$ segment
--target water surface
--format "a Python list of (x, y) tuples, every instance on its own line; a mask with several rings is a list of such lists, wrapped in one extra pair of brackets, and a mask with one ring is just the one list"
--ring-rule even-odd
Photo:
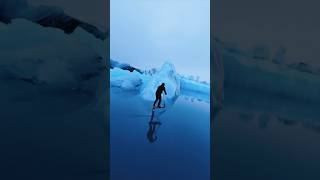
[(241, 95), (226, 91), (225, 97), (224, 108), (214, 117), (214, 165), (213, 172), (215, 179), (231, 180), (238, 179), (281, 180), (287, 179), (294, 180), (299, 180), (303, 179), (314, 180), (319, 179), (320, 175), (319, 167), (320, 157), (320, 121), (317, 103), (296, 100), (279, 96), (271, 96), (264, 94), (241, 93)]
[(190, 180), (210, 180), (210, 108), (208, 103), (196, 101), (192, 101), (185, 97), (179, 97), (174, 105), (167, 109), (162, 113), (158, 110), (152, 115), (152, 103), (141, 100), (137, 94), (133, 93), (123, 92), (119, 89), (111, 88), (111, 104), (110, 133), (111, 139), (111, 180), (131, 180), (135, 179), (144, 180), (173, 180), (177, 179)]

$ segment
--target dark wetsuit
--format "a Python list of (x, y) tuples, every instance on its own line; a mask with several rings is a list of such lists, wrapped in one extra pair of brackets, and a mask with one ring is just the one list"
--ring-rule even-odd
[(156, 100), (155, 100), (153, 105), (154, 107), (156, 103), (158, 100), (158, 107), (160, 107), (161, 99), (161, 95), (164, 90), (165, 94), (167, 94), (165, 88), (165, 86), (163, 85), (159, 85), (161, 86), (158, 86), (156, 93)]

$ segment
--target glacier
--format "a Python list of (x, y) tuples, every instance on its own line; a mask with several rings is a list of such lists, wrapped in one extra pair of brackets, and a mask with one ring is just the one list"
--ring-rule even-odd
[(160, 83), (165, 83), (166, 91), (167, 93), (166, 98), (170, 100), (173, 100), (177, 98), (180, 94), (180, 81), (179, 81), (173, 64), (168, 62), (165, 62), (162, 66), (160, 70), (150, 78), (147, 82), (142, 85), (141, 93), (140, 93), (143, 99), (148, 100), (154, 100), (156, 91), (158, 86), (162, 84)]
[[(161, 68), (153, 74), (146, 73), (142, 73), (139, 71), (133, 70), (132, 72), (126, 69), (122, 69), (118, 67), (110, 68), (110, 83), (111, 87), (116, 87), (120, 88), (124, 90), (135, 91), (140, 94), (141, 98), (147, 101), (153, 101), (155, 98), (155, 92), (158, 86), (164, 81), (167, 93), (166, 99), (169, 104), (173, 104), (176, 99), (180, 96), (185, 96), (209, 103), (210, 101), (210, 84), (206, 83), (200, 82), (186, 78), (182, 76), (177, 73), (173, 64), (169, 62), (164, 62)], [(115, 64), (115, 60), (113, 63)]]

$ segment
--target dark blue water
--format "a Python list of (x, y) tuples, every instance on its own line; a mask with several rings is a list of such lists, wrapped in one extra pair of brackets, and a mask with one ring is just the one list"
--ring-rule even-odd
[(320, 114), (318, 110), (319, 106), (315, 103), (272, 96), (264, 94), (257, 94), (247, 93), (235, 94), (231, 92), (226, 92), (224, 107), (214, 118), (214, 136), (214, 178), (220, 180), (248, 179), (271, 180), (285, 180), (283, 179), (298, 180), (304, 179), (311, 180), (316, 180), (320, 179), (319, 163), (320, 161), (320, 125)]
[(174, 105), (167, 109), (161, 114), (158, 109), (152, 117), (152, 103), (142, 101), (137, 94), (122, 92), (117, 89), (111, 89), (110, 133), (111, 153), (111, 180), (176, 180), (180, 179), (187, 180), (210, 180), (210, 107), (208, 103), (196, 101), (191, 101), (183, 97), (179, 97)]

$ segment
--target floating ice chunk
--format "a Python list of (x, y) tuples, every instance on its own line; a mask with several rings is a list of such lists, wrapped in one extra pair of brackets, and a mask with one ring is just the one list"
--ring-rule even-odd
[(155, 98), (155, 93), (157, 89), (157, 87), (162, 84), (160, 83), (165, 83), (165, 86), (167, 94), (166, 99), (169, 100), (174, 101), (180, 94), (180, 81), (177, 75), (175, 68), (173, 64), (168, 62), (165, 62), (159, 71), (151, 77), (149, 81), (146, 82), (143, 86), (141, 90), (141, 95), (143, 99), (148, 100), (154, 100)]
[(124, 63), (120, 63), (114, 60), (110, 59), (110, 66), (111, 70), (113, 68), (117, 68), (115, 67), (125, 70), (127, 70), (131, 72), (136, 71), (140, 73), (140, 74), (144, 73), (139, 69), (138, 69), (128, 64)]
[(121, 88), (125, 90), (139, 90), (143, 82), (142, 78), (143, 78), (141, 74), (136, 71), (131, 72), (129, 71), (123, 70), (119, 68), (113, 68), (115, 69), (110, 69), (110, 77), (111, 75), (110, 82), (111, 86)]

